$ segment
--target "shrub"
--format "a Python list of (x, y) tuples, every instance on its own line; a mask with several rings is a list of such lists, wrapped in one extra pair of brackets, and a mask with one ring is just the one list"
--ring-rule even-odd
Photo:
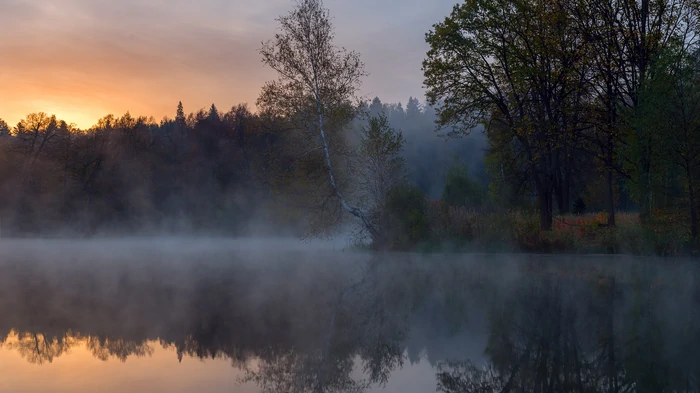
[(617, 229), (617, 237), (618, 245), (622, 252), (640, 255), (651, 253), (645, 238), (645, 230), (639, 225), (634, 226), (624, 226)]
[(420, 242), (426, 240), (429, 234), (428, 203), (427, 199), (423, 192), (415, 186), (408, 184), (400, 184), (390, 189), (387, 196), (386, 209), (388, 224), (386, 227), (386, 240), (391, 248), (396, 248), (403, 249), (414, 246)]
[(453, 165), (448, 172), (446, 176), (446, 181), (443, 192), (442, 201), (451, 206), (465, 206), (478, 208), (482, 206), (486, 196), (483, 188), (477, 182), (470, 178), (466, 165)]
[(678, 217), (657, 213), (653, 220), (645, 225), (640, 224), (638, 213), (619, 213), (618, 218), (618, 226), (610, 228), (605, 225), (607, 218), (605, 213), (591, 213), (584, 215), (555, 218), (553, 231), (541, 231), (537, 214), (530, 211), (521, 211), (499, 212), (478, 210), (471, 208), (450, 206), (440, 201), (434, 201), (429, 204), (428, 217), (430, 221), (431, 242), (425, 250), (484, 251), (558, 252), (630, 254), (670, 256), (675, 255), (694, 255), (700, 252), (700, 243), (690, 237), (689, 232), (679, 221)]
[(584, 200), (580, 197), (579, 197), (574, 201), (573, 206), (573, 214), (576, 215), (583, 215), (586, 211), (586, 206)]

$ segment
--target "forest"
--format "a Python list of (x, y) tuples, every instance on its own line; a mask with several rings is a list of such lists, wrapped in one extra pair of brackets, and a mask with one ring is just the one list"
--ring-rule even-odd
[(264, 65), (276, 71), (279, 78), (263, 85), (254, 112), (244, 103), (223, 112), (214, 105), (186, 113), (182, 102), (173, 106), (173, 117), (105, 116), (87, 130), (47, 113), (31, 113), (13, 126), (0, 121), (0, 236), (90, 236), (136, 234), (275, 235), (322, 236), (352, 229), (355, 238), (368, 240), (374, 248), (429, 251), (599, 252), (671, 255), (697, 253), (700, 159), (700, 3), (687, 0), (466, 0), (424, 35), (429, 48), (422, 63), (426, 100), (410, 97), (405, 105), (358, 96), (366, 72), (359, 53), (336, 46), (331, 13), (320, 0), (299, 0), (291, 11), (276, 18), (280, 29), (259, 50)]

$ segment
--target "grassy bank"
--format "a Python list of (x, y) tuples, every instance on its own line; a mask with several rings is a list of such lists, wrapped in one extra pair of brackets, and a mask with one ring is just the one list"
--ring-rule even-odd
[(658, 212), (651, 223), (642, 226), (637, 213), (618, 213), (617, 226), (613, 228), (605, 226), (607, 219), (604, 213), (573, 216), (555, 216), (553, 231), (540, 231), (537, 214), (523, 211), (499, 212), (487, 212), (461, 207), (452, 207), (438, 202), (429, 204), (426, 214), (428, 227), (421, 239), (411, 244), (403, 243), (398, 249), (426, 252), (523, 252), (546, 253), (597, 253), (671, 256), (697, 255), (699, 250), (698, 241), (692, 239), (688, 230), (676, 214)]

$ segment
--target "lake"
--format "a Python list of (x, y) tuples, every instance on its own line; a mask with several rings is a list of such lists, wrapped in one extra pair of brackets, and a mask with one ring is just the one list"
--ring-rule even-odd
[(700, 390), (700, 276), (695, 260), (614, 256), (373, 254), (343, 250), (343, 244), (273, 240), (134, 239), (130, 240), (46, 241), (21, 240), (0, 242), (0, 392), (439, 392), (688, 392)]

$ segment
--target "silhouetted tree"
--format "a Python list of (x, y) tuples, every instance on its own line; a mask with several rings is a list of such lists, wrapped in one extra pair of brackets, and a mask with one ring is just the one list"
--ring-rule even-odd
[(185, 125), (186, 120), (185, 116), (182, 102), (180, 101), (178, 104), (177, 108), (176, 117), (175, 119), (178, 125), (183, 126)]

